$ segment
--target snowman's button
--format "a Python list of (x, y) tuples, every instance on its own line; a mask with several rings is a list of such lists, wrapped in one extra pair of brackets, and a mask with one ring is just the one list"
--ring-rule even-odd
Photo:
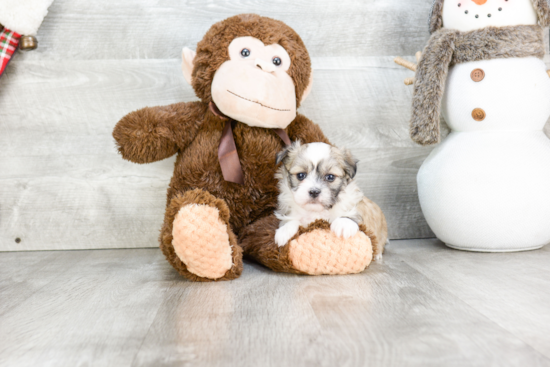
[(483, 70), (478, 68), (479, 69), (474, 69), (471, 73), (471, 79), (475, 82), (479, 82), (483, 80), (485, 76), (485, 72)]
[(477, 121), (482, 121), (485, 119), (486, 115), (485, 111), (483, 109), (479, 108), (475, 108), (472, 112), (472, 117)]

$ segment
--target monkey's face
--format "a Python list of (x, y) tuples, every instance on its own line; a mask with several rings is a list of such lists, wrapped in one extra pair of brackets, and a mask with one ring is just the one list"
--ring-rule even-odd
[(268, 128), (285, 128), (296, 118), (296, 94), (294, 82), (288, 72), (291, 62), (290, 56), (284, 48), (278, 44), (265, 45), (255, 37), (236, 37), (230, 44), (228, 49), (229, 60), (225, 61), (215, 73), (212, 83), (211, 90), (212, 99), (222, 113), (234, 119), (252, 126)]

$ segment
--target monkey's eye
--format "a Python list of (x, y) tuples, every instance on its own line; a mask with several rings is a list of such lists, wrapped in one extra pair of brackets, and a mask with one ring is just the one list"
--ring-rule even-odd
[(247, 57), (250, 56), (250, 52), (251, 53), (249, 49), (245, 48), (241, 50), (241, 54), (243, 57)]
[(333, 182), (335, 180), (335, 176), (331, 174), (329, 174), (325, 176), (325, 180), (329, 182)]
[(274, 57), (272, 60), (273, 64), (277, 66), (280, 66), (282, 64), (282, 60), (278, 57)]
[(303, 172), (302, 173), (298, 173), (297, 176), (297, 177), (299, 181), (303, 181), (307, 176), (307, 174)]

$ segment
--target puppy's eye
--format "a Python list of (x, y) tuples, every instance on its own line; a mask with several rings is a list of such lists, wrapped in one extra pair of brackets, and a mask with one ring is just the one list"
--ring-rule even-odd
[(300, 181), (304, 180), (307, 176), (307, 174), (302, 172), (303, 173), (298, 173), (297, 176), (298, 180)]
[(251, 53), (249, 49), (245, 48), (241, 50), (241, 55), (246, 58), (246, 57), (250, 56), (250, 52)]
[(325, 180), (329, 182), (333, 182), (335, 180), (335, 176), (331, 174), (329, 174), (325, 176)]

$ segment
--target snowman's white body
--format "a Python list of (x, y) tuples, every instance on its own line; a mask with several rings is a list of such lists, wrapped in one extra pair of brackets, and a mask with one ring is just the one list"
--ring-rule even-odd
[[(519, 251), (539, 248), (550, 243), (550, 141), (542, 131), (550, 113), (550, 83), (544, 62), (536, 58), (508, 58), (458, 64), (450, 68), (442, 104), (442, 113), (452, 132), (427, 158), (420, 169), (417, 179), (421, 206), (427, 221), (436, 236), (450, 247), (474, 251)], [(472, 111), (477, 108), (483, 109), (487, 115), (483, 121), (476, 121), (472, 116)], [(471, 74), (474, 69), (481, 69), (486, 73), (483, 81), (474, 81)]]
[[(460, 64), (451, 68), (448, 76), (446, 90), (442, 103), (442, 113), (452, 132), (426, 159), (418, 174), (419, 197), (423, 212), (434, 233), (450, 247), (478, 251), (514, 251), (538, 248), (550, 243), (550, 141), (542, 130), (550, 114), (550, 79), (547, 75), (545, 64), (537, 58), (501, 59)], [(486, 77), (480, 82), (474, 82), (470, 76), (473, 69), (483, 69)], [(486, 113), (486, 118), (482, 121), (473, 120), (471, 113), (476, 108), (482, 108)]]

